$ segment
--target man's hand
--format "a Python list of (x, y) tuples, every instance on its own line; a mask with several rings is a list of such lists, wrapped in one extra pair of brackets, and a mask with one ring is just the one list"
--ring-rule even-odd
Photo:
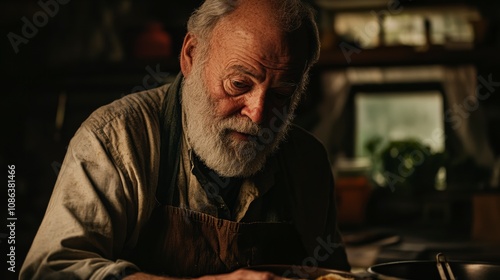
[[(233, 272), (226, 274), (215, 275), (203, 276), (196, 280), (277, 280), (288, 279), (276, 275), (269, 272), (254, 271), (246, 269), (240, 269)], [(176, 278), (156, 276), (139, 272), (128, 276), (123, 279), (126, 280), (169, 280), (178, 280), (181, 278)]]

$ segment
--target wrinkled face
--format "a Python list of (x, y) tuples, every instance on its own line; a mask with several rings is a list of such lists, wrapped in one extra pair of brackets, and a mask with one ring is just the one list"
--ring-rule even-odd
[(278, 145), (285, 135), (292, 117), (293, 110), (301, 93), (298, 89), (303, 81), (307, 51), (305, 43), (304, 34), (300, 31), (287, 35), (271, 27), (258, 28), (253, 22), (235, 23), (232, 17), (219, 22), (213, 31), (206, 58), (193, 58), (192, 68), (185, 77), (182, 100), (187, 126), (186, 134), (196, 154), (204, 161), (206, 165), (221, 175), (229, 177), (247, 177), (253, 175), (263, 167), (267, 157)]

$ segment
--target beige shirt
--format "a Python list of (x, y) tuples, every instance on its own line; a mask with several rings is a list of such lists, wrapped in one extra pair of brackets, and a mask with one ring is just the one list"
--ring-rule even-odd
[[(141, 231), (157, 203), (155, 196), (159, 170), (160, 140), (160, 108), (168, 85), (151, 90), (129, 95), (97, 110), (84, 122), (72, 138), (43, 220), (21, 270), (20, 279), (103, 279), (109, 276), (122, 277), (126, 270), (141, 270), (137, 266), (127, 260), (134, 249)], [(269, 159), (263, 172), (243, 183), (235, 209), (237, 221), (273, 221), (281, 213), (269, 213), (262, 202), (267, 192), (276, 183), (287, 183), (291, 189), (290, 197), (293, 204), (286, 214), (292, 217), (311, 259), (305, 261), (309, 266), (312, 260), (321, 261), (333, 268), (348, 269), (345, 253), (337, 227), (333, 190), (333, 180), (329, 163), (323, 146), (309, 134), (295, 127), (277, 154)], [(191, 171), (188, 146), (184, 140), (182, 151), (182, 165), (179, 172), (180, 207), (213, 215), (213, 205)]]

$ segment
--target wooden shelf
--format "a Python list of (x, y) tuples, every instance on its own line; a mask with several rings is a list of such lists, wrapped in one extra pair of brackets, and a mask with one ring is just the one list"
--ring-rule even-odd
[(340, 68), (356, 66), (387, 66), (410, 65), (445, 64), (472, 64), (484, 66), (500, 65), (500, 57), (494, 47), (485, 47), (473, 50), (449, 49), (439, 46), (432, 46), (425, 50), (419, 50), (416, 48), (403, 46), (401, 47), (384, 47), (373, 49), (361, 49), (352, 47), (344, 48), (344, 52), (338, 47), (334, 50), (322, 50), (321, 56), (317, 66), (321, 68)]

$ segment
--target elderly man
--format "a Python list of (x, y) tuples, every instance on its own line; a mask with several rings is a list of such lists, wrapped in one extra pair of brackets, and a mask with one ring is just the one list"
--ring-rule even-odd
[(203, 277), (217, 275), (222, 279), (274, 279), (273, 275), (252, 270), (252, 266), (267, 264), (305, 265), (308, 270), (294, 271), (303, 275), (318, 266), (349, 271), (344, 248), (337, 227), (332, 172), (323, 146), (308, 133), (291, 124), (293, 112), (305, 90), (308, 74), (319, 53), (318, 33), (311, 11), (298, 0), (207, 0), (190, 18), (180, 57), (181, 72), (173, 83), (159, 88), (127, 96), (97, 110), (84, 122), (71, 141), (47, 211), (19, 276), (23, 279), (117, 279), (167, 279), (171, 277)]

